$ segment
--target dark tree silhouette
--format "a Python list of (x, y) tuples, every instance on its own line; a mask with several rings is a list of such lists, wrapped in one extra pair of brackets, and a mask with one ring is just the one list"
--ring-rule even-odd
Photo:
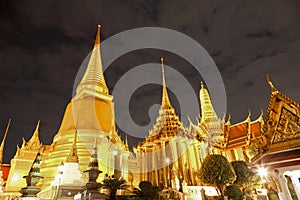
[(153, 186), (151, 182), (145, 181), (143, 181), (139, 183), (139, 188), (134, 188), (133, 194), (137, 197), (136, 199), (153, 200), (159, 199), (158, 198), (160, 190), (159, 187), (155, 186)]
[(116, 198), (116, 193), (118, 189), (125, 189), (127, 188), (126, 181), (122, 178), (117, 179), (115, 178), (107, 178), (105, 179), (104, 179), (101, 186), (104, 188), (109, 190), (109, 194), (110, 200), (115, 200)]

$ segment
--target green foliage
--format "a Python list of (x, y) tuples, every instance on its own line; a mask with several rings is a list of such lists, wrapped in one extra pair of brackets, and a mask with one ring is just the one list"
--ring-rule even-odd
[(234, 200), (240, 200), (242, 198), (243, 194), (243, 193), (237, 185), (228, 185), (230, 186), (226, 186), (224, 194), (228, 196), (228, 197), (233, 199)]
[(241, 161), (233, 161), (235, 162), (231, 162), (231, 164), (234, 170), (236, 175), (236, 179), (234, 183), (243, 188), (246, 188), (251, 189), (257, 186), (257, 185), (260, 181), (260, 177), (249, 169), (246, 163), (247, 162)]
[(211, 185), (217, 188), (220, 193), (222, 198), (223, 198), (223, 191), (226, 184), (231, 183), (235, 180), (235, 173), (231, 165), (224, 156), (220, 155), (208, 155), (204, 160), (200, 170), (200, 178), (202, 182), (202, 183), (206, 184)]
[(110, 195), (110, 200), (115, 200), (116, 198), (116, 193), (118, 189), (125, 189), (127, 188), (126, 181), (122, 178), (118, 179), (114, 178), (107, 178), (105, 179), (104, 179), (101, 186), (104, 188), (109, 189)]
[(142, 200), (140, 199), (147, 200), (154, 200), (158, 199), (159, 194), (160, 190), (157, 186), (153, 186), (151, 182), (145, 181), (143, 181), (139, 183), (139, 188), (134, 188), (133, 194), (135, 195), (135, 199), (138, 200)]

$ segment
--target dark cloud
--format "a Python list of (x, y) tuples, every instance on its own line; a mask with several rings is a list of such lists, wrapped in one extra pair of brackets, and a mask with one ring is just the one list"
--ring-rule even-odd
[[(5, 163), (13, 156), (16, 144), (21, 144), (21, 138), (29, 139), (34, 130), (37, 120), (41, 119), (40, 133), (42, 142), (50, 144), (54, 135), (58, 130), (65, 107), (71, 98), (75, 78), (81, 63), (92, 48), (97, 24), (102, 23), (102, 40), (120, 32), (136, 27), (157, 26), (173, 29), (181, 32), (193, 38), (205, 48), (217, 64), (225, 84), (227, 96), (228, 110), (232, 115), (233, 123), (244, 119), (247, 115), (247, 110), (251, 108), (253, 118), (259, 116), (261, 107), (265, 111), (270, 91), (264, 77), (268, 72), (277, 88), (295, 100), (300, 101), (298, 87), (300, 42), (299, 13), (300, 5), (298, 1), (218, 1), (209, 2), (193, 0), (184, 3), (164, 1), (125, 1), (119, 0), (111, 2), (98, 0), (82, 2), (76, 1), (31, 1), (23, 2), (17, 1), (1, 1), (0, 12), (0, 106), (0, 130), (4, 131), (8, 118), (12, 117), (13, 121), (7, 140), (7, 148), (5, 152)], [(108, 86), (112, 91), (115, 84), (122, 75), (135, 66), (151, 62), (158, 62), (163, 54), (168, 65), (173, 67), (187, 78), (197, 94), (200, 87), (201, 76), (184, 59), (164, 51), (143, 50), (129, 53), (117, 59), (105, 73)], [(160, 103), (160, 91), (158, 85), (151, 88), (143, 87), (136, 91), (131, 102), (132, 114), (139, 124), (146, 125), (149, 121), (149, 109), (152, 104)], [(170, 93), (171, 99), (178, 111), (179, 104), (175, 94)], [(130, 137), (130, 144), (135, 144), (138, 139)], [(190, 116), (193, 120), (196, 116)]]

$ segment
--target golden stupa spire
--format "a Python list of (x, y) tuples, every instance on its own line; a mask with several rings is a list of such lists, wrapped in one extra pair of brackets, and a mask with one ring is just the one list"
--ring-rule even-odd
[(208, 122), (217, 120), (218, 118), (215, 112), (211, 101), (210, 96), (202, 81), (201, 82), (201, 87), (199, 95), (200, 99), (201, 113), (201, 122)]
[(205, 89), (204, 86), (203, 82), (201, 80), (201, 89)]
[(76, 145), (77, 139), (77, 130), (75, 130), (73, 143), (70, 149), (69, 155), (68, 156), (66, 160), (66, 162), (70, 163), (70, 162), (74, 163), (78, 163), (77, 147)]
[[(4, 135), (0, 148), (0, 168), (2, 164), (3, 158), (3, 152), (6, 139), (9, 128), (10, 127), (11, 119), (9, 119), (8, 124), (6, 128), (5, 134)], [(1, 168), (0, 169), (1, 171)]]
[(101, 31), (100, 30), (101, 26), (102, 25), (98, 24), (97, 32), (95, 42), (94, 44), (94, 48), (99, 46), (100, 44), (100, 35)]
[(36, 126), (36, 128), (31, 138), (28, 142), (27, 144), (30, 146), (31, 145), (35, 143), (38, 143), (36, 144), (40, 145), (39, 136), (39, 132), (40, 120), (38, 120), (38, 122)]
[(108, 94), (108, 91), (104, 77), (102, 65), (101, 53), (100, 48), (100, 25), (98, 25), (97, 33), (96, 38), (94, 43), (94, 47), (91, 54), (90, 59), (86, 68), (86, 70), (84, 74), (80, 83), (77, 88), (77, 94), (84, 90), (92, 90), (92, 92), (96, 92), (101, 93)]
[(162, 56), (161, 60), (162, 72), (162, 81), (163, 87), (162, 98), (162, 102), (161, 106), (164, 107), (169, 107), (171, 106), (168, 95), (166, 84), (165, 78), (164, 67), (164, 60)]
[(149, 136), (156, 135), (160, 135), (164, 137), (174, 136), (177, 134), (185, 134), (182, 126), (178, 116), (176, 114), (174, 109), (171, 104), (168, 96), (165, 78), (164, 69), (164, 62), (163, 58), (161, 58), (162, 72), (162, 82), (163, 86), (162, 97), (162, 103), (160, 108), (158, 117), (156, 118), (156, 122), (153, 126), (153, 127), (149, 132)]
[(125, 140), (125, 150), (128, 151), (129, 151), (128, 138), (127, 134)]

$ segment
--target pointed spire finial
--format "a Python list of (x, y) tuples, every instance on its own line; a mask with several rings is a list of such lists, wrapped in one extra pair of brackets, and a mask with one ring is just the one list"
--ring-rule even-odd
[(101, 26), (102, 25), (98, 24), (97, 32), (95, 41), (94, 46), (95, 47), (100, 45), (100, 40)]
[(272, 90), (272, 92), (277, 91), (278, 91), (271, 81), (269, 77), (269, 75), (267, 72), (266, 77), (267, 81)]
[(97, 30), (96, 38), (95, 40), (94, 47), (91, 53), (86, 69), (82, 79), (77, 87), (77, 94), (84, 93), (90, 94), (93, 93), (101, 93), (107, 95), (108, 95), (108, 88), (107, 88), (104, 76), (102, 67), (102, 63), (100, 47), (100, 34), (101, 28), (100, 30), (101, 25), (98, 25)]
[(0, 152), (2, 150), (3, 151), (4, 146), (8, 131), (10, 126), (11, 120), (12, 119), (9, 119), (6, 129), (2, 142), (0, 148)]
[(261, 110), (260, 108), (261, 113), (260, 116), (262, 117), (264, 113), (262, 108)]
[[(9, 119), (6, 129), (4, 136), (2, 140), (2, 142), (0, 148), (0, 167), (1, 167), (3, 158), (3, 152), (6, 139), (9, 128), (10, 127), (11, 119)], [(1, 168), (0, 169), (1, 171)]]
[(38, 130), (40, 125), (40, 121), (39, 119), (35, 130), (36, 133)]
[(168, 106), (170, 106), (170, 103), (167, 91), (165, 78), (164, 65), (164, 59), (165, 58), (161, 57), (162, 74), (162, 80), (163, 88), (162, 101), (162, 105), (163, 107)]
[(249, 124), (251, 121), (251, 111), (252, 110), (248, 109), (248, 115), (246, 120)]
[(204, 85), (202, 81), (201, 82), (201, 89), (204, 89)]
[(39, 138), (39, 132), (40, 120), (38, 120), (38, 122), (36, 126), (35, 130), (31, 138), (28, 142), (28, 145), (33, 145), (31, 144), (37, 143), (39, 147), (40, 143)]
[(127, 134), (125, 140), (125, 147), (126, 151), (129, 151), (128, 138)]
[(229, 123), (230, 125), (231, 116), (230, 112), (229, 114), (228, 112), (228, 116), (227, 123)]
[(161, 57), (161, 61), (162, 71), (162, 78), (163, 86), (165, 87), (166, 86), (165, 79), (164, 66), (164, 59), (165, 58)]

